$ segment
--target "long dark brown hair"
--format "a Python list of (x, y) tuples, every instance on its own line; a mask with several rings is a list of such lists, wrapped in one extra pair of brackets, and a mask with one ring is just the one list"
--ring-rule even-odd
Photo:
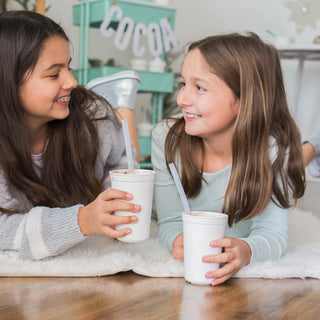
[[(235, 98), (240, 99), (240, 109), (238, 114), (232, 139), (232, 169), (224, 200), (222, 211), (229, 215), (229, 224), (253, 217), (263, 212), (271, 199), (280, 207), (287, 208), (292, 205), (292, 201), (302, 196), (305, 190), (305, 173), (302, 158), (300, 131), (290, 113), (287, 103), (280, 60), (278, 52), (273, 46), (265, 43), (254, 33), (243, 35), (236, 33), (213, 36), (194, 42), (189, 46), (188, 51), (198, 49), (214, 73), (223, 80), (232, 91)], [(204, 159), (204, 147), (202, 138), (195, 136), (191, 136), (185, 133), (185, 122), (183, 118), (174, 119), (166, 139), (165, 148), (167, 165), (171, 162), (181, 161), (182, 183), (188, 197), (195, 197), (200, 193), (202, 185), (205, 181), (203, 177), (203, 166), (199, 169), (195, 150), (201, 153)], [(269, 156), (270, 138), (274, 139), (277, 149), (277, 153), (272, 161)]]
[[(98, 152), (98, 136), (96, 126), (96, 121), (107, 118), (109, 113), (99, 117), (93, 106), (102, 104), (107, 108), (113, 109), (107, 101), (81, 86), (72, 90), (69, 106), (70, 112), (69, 116), (63, 120), (56, 120), (49, 122), (47, 127), (48, 141), (43, 157), (43, 169), (40, 178), (36, 173), (33, 166), (29, 134), (24, 118), (18, 91), (25, 78), (25, 74), (33, 70), (46, 40), (54, 36), (58, 36), (69, 41), (65, 32), (58, 24), (46, 17), (31, 11), (9, 11), (0, 15), (0, 55), (1, 59), (0, 72), (0, 164), (5, 174), (7, 181), (26, 195), (30, 202), (35, 206), (65, 207), (80, 203), (86, 204), (92, 201), (102, 190), (102, 183), (95, 175), (95, 164)], [(5, 212), (12, 212), (7, 208), (0, 208)], [(120, 125), (114, 117), (110, 117), (116, 123)]]

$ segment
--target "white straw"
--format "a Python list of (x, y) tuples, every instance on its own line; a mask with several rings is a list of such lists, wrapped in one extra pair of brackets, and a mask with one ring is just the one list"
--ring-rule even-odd
[(134, 164), (132, 152), (131, 146), (131, 142), (129, 133), (127, 121), (124, 119), (123, 118), (122, 123), (123, 133), (125, 142), (126, 154), (127, 155), (128, 167), (129, 170), (133, 170), (134, 168)]
[(174, 163), (169, 163), (169, 167), (175, 183), (181, 199), (183, 207), (185, 212), (189, 212), (191, 211), (190, 208), (187, 198), (181, 183), (179, 176), (175, 167)]

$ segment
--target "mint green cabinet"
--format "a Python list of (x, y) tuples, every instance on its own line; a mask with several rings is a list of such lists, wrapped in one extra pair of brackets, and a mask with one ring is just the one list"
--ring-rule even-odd
[[(73, 6), (73, 24), (80, 27), (79, 56), (79, 69), (72, 71), (79, 84), (86, 84), (91, 80), (95, 78), (110, 75), (125, 69), (114, 67), (101, 67), (89, 68), (88, 63), (89, 33), (89, 28), (99, 28), (105, 17), (112, 5), (116, 5), (120, 7), (123, 12), (123, 17), (128, 16), (136, 23), (143, 23), (147, 25), (152, 22), (159, 23), (161, 19), (166, 18), (169, 22), (172, 29), (174, 29), (175, 19), (175, 9), (155, 5), (150, 2), (144, 1), (105, 0), (100, 0), (92, 1), (86, 0), (74, 5)], [(174, 77), (173, 73), (162, 72), (164, 73), (134, 70), (140, 74), (141, 80), (138, 92), (145, 93), (152, 93), (152, 124), (156, 123), (162, 119), (163, 101), (163, 94), (173, 92)], [(151, 142), (149, 137), (139, 137), (140, 148), (144, 154), (149, 153), (151, 149)], [(116, 29), (119, 21), (114, 17), (110, 25), (112, 28)], [(143, 163), (142, 166), (146, 167), (150, 167), (151, 163)]]

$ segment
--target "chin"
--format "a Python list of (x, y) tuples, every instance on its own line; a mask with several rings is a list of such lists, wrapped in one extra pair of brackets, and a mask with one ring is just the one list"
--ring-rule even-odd
[(193, 136), (198, 136), (200, 133), (201, 132), (194, 127), (191, 127), (186, 124), (185, 129), (186, 134)]
[(200, 134), (201, 133), (195, 130), (185, 130), (186, 134), (190, 135), (191, 136), (199, 136)]
[(68, 117), (70, 113), (69, 109), (65, 110), (65, 111), (60, 113), (56, 115), (55, 119), (58, 120), (62, 120)]

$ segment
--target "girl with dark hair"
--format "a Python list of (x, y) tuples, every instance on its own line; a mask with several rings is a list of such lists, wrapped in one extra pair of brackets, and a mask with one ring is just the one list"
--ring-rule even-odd
[[(104, 99), (83, 87), (79, 86), (70, 72), (70, 54), (68, 37), (60, 26), (49, 18), (30, 11), (9, 11), (0, 15), (0, 168), (0, 251), (5, 252), (17, 252), (19, 257), (25, 259), (40, 259), (59, 254), (83, 240), (90, 234), (103, 234), (113, 238), (121, 237), (131, 232), (131, 228), (125, 228), (116, 232), (115, 225), (137, 222), (137, 214), (140, 210), (140, 206), (124, 201), (133, 198), (130, 194), (109, 188), (108, 172), (112, 169), (125, 165), (125, 149), (121, 127), (110, 104)], [(117, 217), (111, 214), (116, 210), (132, 211), (133, 215), (126, 217)]]
[(272, 46), (265, 43), (255, 34), (242, 35), (235, 33), (208, 37), (190, 45), (182, 65), (181, 87), (176, 101), (183, 115), (160, 122), (153, 131), (152, 152), (152, 164), (157, 173), (155, 192), (159, 225), (159, 236), (162, 243), (171, 250), (175, 258), (183, 260), (183, 239), (181, 213), (183, 209), (173, 180), (168, 169), (168, 164), (173, 161), (178, 170), (192, 210), (224, 212), (229, 215), (225, 238), (220, 240), (212, 239), (211, 247), (223, 247), (222, 254), (204, 256), (203, 261), (207, 263), (222, 263), (220, 269), (206, 273), (206, 277), (212, 278), (212, 285), (220, 284), (234, 275), (242, 267), (254, 261), (280, 258), (285, 250), (287, 241), (287, 222), (289, 207), (305, 192), (305, 175), (302, 157), (300, 134), (288, 108), (278, 51)]

